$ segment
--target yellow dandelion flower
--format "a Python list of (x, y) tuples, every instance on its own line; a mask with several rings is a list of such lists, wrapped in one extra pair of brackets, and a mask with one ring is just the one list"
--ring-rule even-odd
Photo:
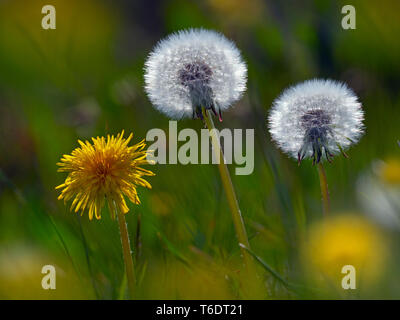
[(308, 240), (303, 247), (303, 261), (306, 269), (314, 275), (320, 274), (329, 279), (335, 284), (340, 286), (343, 275), (341, 271), (345, 265), (351, 265), (355, 267), (357, 273), (364, 282), (370, 283), (378, 278), (384, 268), (384, 262), (387, 255), (387, 249), (384, 238), (376, 227), (361, 217), (354, 215), (343, 215), (327, 219), (314, 225), (310, 230)]
[(116, 136), (112, 136), (92, 138), (93, 144), (88, 141), (83, 142), (78, 140), (80, 147), (76, 148), (70, 155), (64, 155), (58, 164), (60, 172), (68, 172), (68, 176), (63, 184), (59, 185), (55, 189), (61, 189), (61, 193), (58, 199), (66, 202), (73, 199), (70, 209), (76, 212), (80, 210), (82, 215), (87, 208), (90, 221), (94, 215), (97, 219), (101, 219), (101, 210), (106, 200), (113, 219), (117, 211), (126, 214), (129, 210), (124, 197), (136, 204), (140, 203), (136, 187), (141, 186), (151, 189), (151, 185), (142, 177), (155, 175), (150, 171), (140, 167), (151, 163), (145, 158), (150, 151), (144, 149), (146, 145), (144, 141), (132, 146), (127, 146), (133, 137), (131, 133), (127, 139), (123, 137), (124, 131)]

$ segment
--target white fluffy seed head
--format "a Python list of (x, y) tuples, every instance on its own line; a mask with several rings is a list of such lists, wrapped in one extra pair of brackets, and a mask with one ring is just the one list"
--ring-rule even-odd
[(240, 98), (246, 89), (247, 69), (239, 51), (233, 42), (216, 32), (202, 29), (190, 29), (175, 33), (160, 41), (149, 56), (145, 64), (145, 89), (153, 105), (161, 112), (172, 118), (176, 119), (191, 117), (197, 112), (199, 107), (203, 107), (218, 111), (224, 111)]
[(286, 89), (273, 103), (269, 116), (269, 128), (272, 138), (284, 152), (300, 161), (306, 157), (312, 158), (314, 162), (319, 162), (324, 157), (328, 159), (348, 148), (353, 143), (357, 143), (363, 133), (363, 111), (356, 95), (343, 83), (330, 80), (315, 79), (306, 81)]

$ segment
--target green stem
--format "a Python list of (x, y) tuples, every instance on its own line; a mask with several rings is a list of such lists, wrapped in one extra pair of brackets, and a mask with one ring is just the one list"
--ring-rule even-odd
[[(250, 248), (246, 230), (232, 182), (220, 144), (220, 140), (212, 119), (212, 115), (210, 111), (203, 108), (202, 111), (205, 122), (209, 130), (211, 141), (216, 159), (217, 159), (219, 171), (232, 216), (236, 234), (238, 240), (245, 269), (246, 276), (256, 282), (260, 282), (257, 278), (256, 269), (253, 259), (247, 250), (239, 244), (243, 244), (246, 248)], [(258, 294), (255, 292), (248, 292), (248, 294)], [(257, 283), (252, 283), (253, 287)]]
[(130, 297), (132, 299), (134, 298), (135, 290), (135, 280), (134, 267), (132, 258), (131, 251), (127, 226), (124, 214), (117, 210), (117, 218), (118, 220), (121, 239), (125, 269), (127, 278), (128, 286)]
[(326, 217), (329, 214), (330, 210), (330, 200), (328, 186), (327, 180), (326, 173), (323, 166), (321, 162), (319, 162), (317, 167), (318, 169), (318, 173), (320, 182), (321, 194), (322, 196), (323, 212)]

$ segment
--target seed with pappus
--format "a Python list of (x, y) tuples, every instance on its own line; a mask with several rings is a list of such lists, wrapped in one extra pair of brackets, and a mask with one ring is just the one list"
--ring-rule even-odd
[(306, 157), (312, 158), (313, 164), (320, 162), (324, 153), (327, 160), (331, 162), (332, 157), (340, 152), (347, 157), (344, 151), (359, 140), (363, 133), (363, 111), (356, 95), (343, 83), (330, 80), (315, 79), (306, 81), (285, 90), (274, 102), (269, 115), (269, 128), (272, 138), (284, 152), (297, 159), (299, 163)]
[(246, 88), (247, 69), (239, 51), (233, 42), (229, 40), (219, 33), (212, 31), (200, 29), (190, 29), (175, 33), (160, 41), (148, 58), (145, 64), (145, 89), (153, 105), (161, 112), (174, 119), (180, 119), (185, 117), (202, 118), (202, 107), (210, 110), (222, 120), (221, 112), (227, 109), (241, 97)]

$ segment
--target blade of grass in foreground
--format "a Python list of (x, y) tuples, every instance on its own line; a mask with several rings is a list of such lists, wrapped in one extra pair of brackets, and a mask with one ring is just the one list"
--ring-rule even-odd
[(307, 293), (308, 294), (319, 294), (324, 293), (324, 291), (319, 289), (306, 287), (306, 286), (290, 283), (287, 281), (277, 272), (271, 267), (262, 259), (259, 257), (251, 250), (242, 244), (240, 244), (242, 248), (244, 248), (261, 266), (277, 280), (285, 286), (287, 290), (289, 290), (296, 294), (296, 295), (301, 296)]
[(242, 244), (239, 245), (244, 249), (266, 270), (276, 279), (280, 282), (287, 288), (291, 287), (290, 286), (290, 284), (279, 274), (264, 261), (259, 257), (251, 250), (244, 245)]
[(99, 300), (99, 294), (97, 288), (96, 283), (91, 264), (90, 260), (89, 251), (88, 245), (86, 240), (82, 226), (81, 220), (81, 216), (78, 214), (77, 213), (78, 219), (79, 227), (82, 238), (83, 245), (85, 252), (85, 256), (88, 268), (89, 273), (90, 275), (94, 293), (95, 293), (96, 299)]
[(119, 290), (118, 296), (118, 300), (124, 300), (125, 298), (125, 294), (127, 283), (127, 277), (125, 272), (123, 275), (123, 277)]
[(190, 268), (191, 267), (189, 262), (187, 258), (171, 243), (168, 239), (159, 232), (157, 232), (157, 235), (161, 242), (165, 245), (166, 249), (172, 253), (175, 257), (185, 265)]

